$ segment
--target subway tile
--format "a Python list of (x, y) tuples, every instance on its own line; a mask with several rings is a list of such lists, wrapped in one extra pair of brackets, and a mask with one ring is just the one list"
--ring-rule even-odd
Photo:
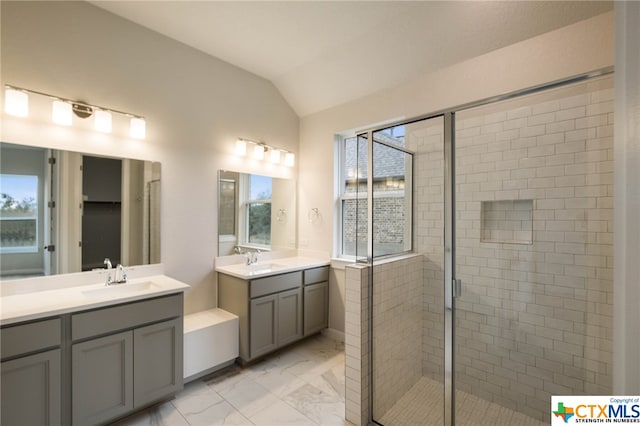
[(556, 133), (560, 133), (573, 130), (577, 127), (577, 120), (566, 120), (564, 121), (559, 121), (551, 122), (546, 125), (546, 134)]
[(527, 126), (535, 126), (537, 125), (551, 123), (555, 121), (555, 114), (552, 112), (548, 112), (544, 113), (541, 113), (527, 117)]
[(578, 140), (576, 141), (569, 141), (559, 144), (555, 145), (556, 154), (577, 153), (586, 151), (586, 140)]
[[(576, 107), (559, 111), (556, 112), (556, 121), (562, 121), (571, 119), (575, 119), (583, 117), (587, 115), (587, 107), (583, 106)], [(593, 113), (588, 115), (594, 115)]]
[(586, 115), (589, 116), (598, 115), (611, 112), (614, 110), (614, 105), (613, 100), (606, 101), (587, 105), (586, 110)]
[(536, 137), (536, 143), (538, 146), (553, 145), (557, 145), (561, 144), (565, 142), (565, 133), (553, 133), (541, 135)]

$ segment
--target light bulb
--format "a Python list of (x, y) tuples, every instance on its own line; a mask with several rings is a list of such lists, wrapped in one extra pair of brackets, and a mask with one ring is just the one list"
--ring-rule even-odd
[(24, 91), (18, 90), (11, 88), (6, 88), (5, 93), (5, 112), (8, 114), (19, 117), (27, 117), (29, 112), (28, 98), (28, 94)]
[(277, 149), (272, 148), (270, 151), (270, 160), (271, 162), (276, 164), (280, 163), (281, 157), (281, 151)]
[(289, 152), (288, 151), (285, 155), (284, 162), (285, 166), (289, 167), (293, 167), (295, 163), (295, 156), (293, 153)]
[(96, 110), (95, 112), (94, 125), (95, 129), (100, 132), (109, 133), (112, 131), (112, 116), (109, 111), (101, 110)]
[(241, 156), (245, 156), (247, 152), (247, 144), (245, 140), (241, 139), (237, 139), (236, 143), (235, 144), (235, 151), (236, 155)]
[(68, 126), (72, 124), (72, 106), (70, 103), (59, 100), (54, 100), (52, 103), (52, 121), (57, 124), (64, 125)]
[(131, 137), (137, 139), (144, 139), (146, 136), (146, 121), (142, 118), (137, 117), (133, 117), (130, 121), (130, 133), (129, 131)]
[(256, 145), (254, 148), (253, 153), (253, 158), (257, 160), (263, 160), (264, 158), (265, 151), (264, 150), (264, 146), (260, 145)]

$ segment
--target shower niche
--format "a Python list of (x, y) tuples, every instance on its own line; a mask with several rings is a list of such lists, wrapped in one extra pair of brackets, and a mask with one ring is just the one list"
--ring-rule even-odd
[(533, 200), (500, 200), (498, 201), (481, 201), (481, 242), (486, 243), (523, 244), (533, 244)]

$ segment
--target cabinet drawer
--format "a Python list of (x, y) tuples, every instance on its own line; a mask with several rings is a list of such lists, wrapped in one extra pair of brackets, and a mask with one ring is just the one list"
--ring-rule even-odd
[(76, 340), (131, 328), (154, 322), (181, 316), (183, 312), (183, 296), (182, 293), (179, 294), (126, 304), (113, 306), (82, 313), (72, 315), (72, 340)]
[(286, 290), (298, 287), (302, 285), (302, 272), (300, 271), (295, 272), (272, 276), (250, 281), (250, 298), (253, 298)]
[(55, 318), (26, 324), (7, 327), (0, 330), (1, 354), (2, 359), (61, 345), (61, 318)]
[(327, 266), (322, 267), (310, 269), (304, 271), (304, 284), (307, 285), (320, 282), (328, 281), (329, 277), (329, 267)]

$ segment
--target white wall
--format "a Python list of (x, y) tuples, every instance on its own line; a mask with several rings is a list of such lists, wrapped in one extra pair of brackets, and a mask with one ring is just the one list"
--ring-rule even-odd
[(3, 141), (150, 160), (162, 162), (162, 258), (167, 274), (193, 286), (186, 296), (186, 313), (211, 307), (217, 304), (213, 260), (217, 253), (217, 170), (221, 168), (287, 177), (295, 176), (295, 169), (271, 168), (254, 163), (243, 162), (233, 156), (233, 142), (239, 137), (257, 139), (298, 153), (298, 117), (270, 82), (83, 2), (1, 2), (1, 79), (4, 83), (146, 116), (148, 137), (143, 141), (133, 141), (123, 137), (99, 135), (94, 132), (50, 125), (45, 113), (40, 114), (44, 119), (20, 119), (4, 116), (1, 137)]
[[(586, 72), (612, 66), (614, 62), (614, 21), (613, 12), (609, 12), (443, 69), (403, 84), (331, 109), (300, 118), (300, 170), (305, 171), (300, 175), (299, 210), (303, 216), (311, 207), (318, 207), (326, 219), (319, 225), (300, 220), (299, 231), (300, 247), (331, 252), (334, 233), (331, 218), (334, 207), (333, 190), (334, 135), (345, 131), (386, 121), (417, 116), (496, 95), (554, 81)], [(347, 64), (356, 72), (367, 72), (358, 68), (358, 64)]]
[[(334, 135), (354, 129), (367, 128), (374, 124), (418, 116), (497, 95), (558, 80), (590, 71), (612, 66), (614, 62), (614, 13), (609, 12), (437, 71), (400, 85), (331, 109), (303, 117), (300, 122), (300, 152), (299, 167), (302, 172), (299, 177), (299, 211), (302, 219), (313, 206), (320, 210), (324, 220), (314, 223), (300, 219), (298, 234), (299, 248), (331, 253), (336, 232), (331, 219), (335, 212), (333, 179), (335, 155)], [(335, 288), (333, 284), (342, 282), (336, 279), (329, 290), (333, 294), (344, 294), (344, 288)], [(365, 72), (355, 64), (347, 64), (356, 72)]]

